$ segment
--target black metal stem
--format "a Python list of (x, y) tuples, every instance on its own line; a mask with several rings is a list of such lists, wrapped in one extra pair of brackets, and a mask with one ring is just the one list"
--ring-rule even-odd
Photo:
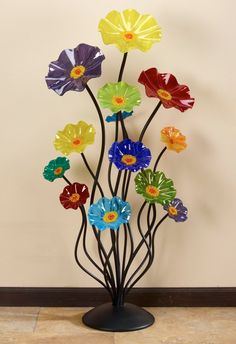
[(80, 208), (82, 216), (82, 222), (76, 242), (74, 252), (74, 254), (76, 262), (80, 268), (99, 283), (110, 293), (110, 290), (105, 283), (96, 276), (94, 275), (83, 266), (80, 262), (78, 258), (78, 247), (80, 240), (82, 233), (83, 235), (84, 228), (88, 227), (87, 226), (87, 218), (85, 210), (83, 204)]
[(104, 155), (105, 149), (105, 126), (103, 116), (100, 108), (96, 99), (88, 85), (86, 83), (86, 89), (90, 96), (94, 104), (98, 114), (100, 122), (101, 128), (101, 136), (102, 138), (101, 149), (98, 164), (92, 189), (90, 201), (90, 204), (93, 204), (94, 200), (97, 183), (100, 173)]
[(126, 53), (128, 52), (124, 53), (120, 69), (118, 78), (118, 82), (120, 82), (122, 79), (125, 66), (127, 58), (128, 53)]
[(155, 240), (155, 235), (157, 230), (161, 224), (168, 216), (168, 214), (167, 214), (162, 217), (162, 218), (155, 227), (153, 231), (152, 240), (152, 255), (150, 260), (147, 266), (142, 272), (128, 288), (128, 290), (126, 287), (125, 294), (126, 296), (133, 287), (142, 277), (148, 270), (151, 266), (153, 262), (155, 253), (154, 247), (155, 248), (154, 242)]
[(139, 137), (139, 141), (142, 141), (145, 133), (152, 120), (162, 104), (162, 103), (160, 100), (159, 102), (148, 119), (143, 128), (141, 132)]
[(67, 183), (70, 185), (72, 185), (72, 184), (63, 174), (63, 178), (66, 182)]
[(159, 163), (160, 160), (163, 155), (167, 149), (167, 147), (164, 147), (160, 153), (154, 165), (153, 171), (155, 172)]
[(100, 184), (96, 178), (92, 170), (89, 165), (87, 160), (84, 154), (85, 153), (81, 153), (81, 155), (85, 165), (93, 179), (94, 179), (94, 182), (98, 184), (97, 185), (101, 194), (102, 197), (104, 197), (104, 194)]

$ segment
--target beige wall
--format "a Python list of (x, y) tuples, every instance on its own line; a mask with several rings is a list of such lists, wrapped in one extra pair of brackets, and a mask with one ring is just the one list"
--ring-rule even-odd
[[(175, 286), (235, 286), (236, 282), (235, 173), (235, 81), (232, 76), (235, 71), (235, 23), (235, 2), (231, 0), (220, 1), (190, 0), (169, 1), (159, 0), (112, 1), (108, 0), (90, 1), (72, 0), (10, 1), (2, 0), (1, 5), (1, 103), (1, 179), (0, 202), (1, 215), (0, 224), (0, 286), (92, 286), (96, 284), (76, 267), (73, 256), (73, 249), (80, 222), (79, 212), (64, 211), (57, 198), (65, 184), (61, 180), (50, 184), (42, 179), (42, 169), (47, 162), (57, 156), (52, 144), (55, 132), (67, 123), (85, 119), (99, 128), (97, 116), (87, 94), (71, 92), (62, 97), (47, 89), (44, 79), (50, 61), (56, 58), (61, 50), (74, 47), (79, 43), (84, 42), (101, 46), (106, 56), (102, 78), (90, 81), (90, 86), (95, 92), (106, 82), (115, 80), (121, 56), (117, 49), (112, 46), (104, 46), (97, 30), (97, 22), (111, 9), (137, 8), (141, 12), (154, 14), (163, 29), (163, 39), (146, 54), (134, 50), (129, 56), (125, 76), (126, 81), (134, 85), (141, 70), (155, 65), (163, 72), (171, 72), (190, 87), (191, 93), (196, 99), (196, 106), (183, 114), (175, 110), (161, 110), (145, 138), (146, 145), (151, 146), (155, 138), (157, 143), (151, 147), (156, 154), (159, 150), (159, 131), (164, 126), (173, 125), (180, 129), (188, 138), (189, 149), (179, 155), (169, 152), (159, 167), (175, 181), (179, 194), (189, 209), (189, 220), (181, 225), (169, 220), (163, 225), (159, 233), (157, 245), (158, 254), (155, 263), (140, 285), (168, 287)], [(156, 102), (145, 97), (142, 89), (143, 102), (136, 112), (135, 117), (126, 123), (134, 140)], [(90, 182), (79, 155), (72, 155), (73, 169), (68, 176), (73, 180)], [(97, 155), (93, 148), (88, 148), (86, 153), (92, 164)], [(112, 141), (112, 126), (107, 125), (108, 135), (108, 147)], [(99, 134), (95, 141), (99, 144)]]

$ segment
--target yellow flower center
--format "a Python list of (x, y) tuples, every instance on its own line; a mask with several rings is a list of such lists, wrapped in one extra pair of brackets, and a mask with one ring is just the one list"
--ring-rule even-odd
[(168, 210), (169, 214), (174, 215), (174, 216), (177, 215), (178, 212), (176, 208), (174, 207), (169, 207)]
[(132, 32), (127, 31), (129, 32), (124, 32), (123, 35), (123, 39), (128, 42), (132, 41), (133, 40), (134, 40), (135, 36), (136, 35)]
[(167, 91), (163, 89), (159, 89), (157, 92), (157, 95), (161, 98), (165, 100), (170, 100), (172, 99), (172, 95)]
[(149, 196), (154, 197), (155, 197), (159, 196), (160, 190), (159, 192), (158, 188), (152, 185), (148, 185), (146, 188), (146, 192)]
[(77, 79), (84, 75), (86, 68), (84, 66), (80, 65), (79, 66), (75, 66), (71, 71), (70, 73), (70, 77), (74, 79)]
[(132, 165), (136, 163), (137, 160), (135, 156), (131, 155), (123, 155), (122, 159), (121, 160), (124, 164), (128, 165)]
[(109, 223), (114, 222), (116, 221), (118, 217), (118, 213), (115, 211), (111, 211), (109, 212), (108, 212), (104, 215), (103, 220), (105, 222)]
[(77, 138), (72, 141), (73, 145), (77, 146), (81, 144), (81, 140)]
[(119, 105), (119, 106), (124, 104), (125, 102), (125, 98), (121, 96), (113, 96), (112, 99), (112, 103), (115, 105)]
[(63, 169), (62, 167), (59, 167), (54, 170), (54, 175), (58, 175), (62, 173)]
[(69, 198), (70, 201), (74, 203), (78, 201), (79, 201), (80, 197), (81, 196), (77, 193), (73, 193)]

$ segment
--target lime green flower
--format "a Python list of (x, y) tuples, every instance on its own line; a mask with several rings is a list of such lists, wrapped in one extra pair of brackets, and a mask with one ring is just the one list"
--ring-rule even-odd
[(121, 81), (116, 83), (108, 83), (101, 88), (98, 93), (98, 99), (102, 108), (109, 108), (113, 112), (125, 111), (129, 112), (132, 111), (134, 106), (140, 105), (141, 101), (141, 97), (138, 88), (135, 86), (131, 86), (126, 83)]
[(164, 173), (159, 171), (154, 173), (151, 169), (147, 169), (138, 173), (135, 179), (135, 184), (136, 192), (143, 195), (146, 201), (150, 203), (159, 203), (163, 205), (169, 204), (174, 198), (176, 194), (176, 191), (173, 184), (172, 180), (165, 177)]

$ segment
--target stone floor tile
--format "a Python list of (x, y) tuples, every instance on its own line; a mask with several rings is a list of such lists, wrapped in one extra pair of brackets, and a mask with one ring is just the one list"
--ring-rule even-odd
[(39, 308), (35, 307), (0, 307), (0, 334), (7, 332), (33, 332), (36, 325), (36, 321), (38, 316), (39, 310)]

